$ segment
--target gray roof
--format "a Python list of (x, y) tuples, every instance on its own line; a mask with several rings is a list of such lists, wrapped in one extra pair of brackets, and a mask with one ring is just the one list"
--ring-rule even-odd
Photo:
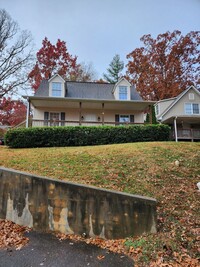
[[(105, 83), (85, 82), (66, 81), (65, 83), (66, 93), (65, 97), (68, 98), (88, 99), (109, 100), (115, 100), (114, 95), (112, 92), (115, 85), (116, 84)], [(35, 94), (35, 96), (49, 96), (49, 85), (48, 80), (43, 80)], [(131, 100), (142, 100), (142, 99), (139, 94), (136, 90), (134, 86), (131, 86)]]
[(41, 82), (39, 87), (36, 91), (34, 95), (35, 96), (48, 96), (49, 94), (49, 85), (48, 80), (44, 79), (43, 78), (42, 82)]

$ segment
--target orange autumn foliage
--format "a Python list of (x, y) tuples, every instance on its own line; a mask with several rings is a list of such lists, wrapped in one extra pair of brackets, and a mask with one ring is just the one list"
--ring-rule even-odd
[(155, 101), (176, 96), (186, 89), (190, 85), (194, 85), (198, 88), (200, 84), (200, 31), (192, 31), (183, 36), (180, 31), (176, 30), (173, 32), (168, 32), (158, 35), (156, 39), (152, 38), (151, 34), (145, 35), (141, 38), (141, 40), (145, 46), (136, 49), (127, 55), (128, 60), (127, 69), (127, 77), (131, 83), (135, 85), (138, 91), (143, 98), (149, 100), (155, 100)]

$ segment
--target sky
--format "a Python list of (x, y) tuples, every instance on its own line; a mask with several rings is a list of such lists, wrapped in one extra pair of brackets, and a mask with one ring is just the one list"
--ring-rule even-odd
[(36, 53), (42, 46), (42, 40), (46, 37), (50, 40), (52, 44), (55, 44), (58, 38), (66, 42), (69, 53), (78, 56), (78, 62), (92, 63), (97, 73), (97, 78), (101, 78), (103, 73), (104, 74), (115, 54), (119, 54), (122, 60), (127, 63), (126, 56), (136, 48), (143, 46), (139, 39), (145, 34), (151, 34), (154, 38), (159, 34), (168, 31), (180, 30), (182, 34), (186, 34), (191, 31), (200, 30), (200, 0), (0, 0), (0, 8), (4, 8), (19, 25), (22, 30), (28, 29), (32, 34), (34, 42), (34, 48)]

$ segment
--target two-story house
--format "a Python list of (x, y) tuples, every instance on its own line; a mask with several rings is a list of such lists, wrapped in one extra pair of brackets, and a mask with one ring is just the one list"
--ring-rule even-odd
[[(110, 125), (133, 124), (143, 124), (144, 120), (145, 114), (155, 102), (151, 101), (144, 101), (132, 85), (124, 78), (120, 79), (116, 84), (89, 82), (78, 82), (66, 81), (59, 75), (55, 75), (48, 80), (43, 80), (40, 85), (34, 96), (26, 97), (29, 103), (29, 106), (27, 116), (27, 126), (70, 126), (82, 125), (86, 126), (93, 125)], [(30, 108), (32, 109), (33, 114), (32, 121), (29, 120)]]
[(159, 101), (155, 105), (156, 118), (159, 122), (167, 124), (171, 126), (173, 130), (172, 137), (174, 139), (177, 141), (180, 140), (190, 140), (194, 141), (196, 140), (200, 140), (200, 93), (194, 86), (190, 86), (190, 87), (176, 97)]

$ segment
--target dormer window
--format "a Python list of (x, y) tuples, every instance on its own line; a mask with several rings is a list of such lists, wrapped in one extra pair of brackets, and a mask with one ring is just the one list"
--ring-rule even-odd
[(127, 100), (128, 98), (127, 86), (119, 86), (119, 100)]
[(62, 95), (62, 87), (60, 82), (52, 82), (52, 96), (57, 97), (61, 97)]

